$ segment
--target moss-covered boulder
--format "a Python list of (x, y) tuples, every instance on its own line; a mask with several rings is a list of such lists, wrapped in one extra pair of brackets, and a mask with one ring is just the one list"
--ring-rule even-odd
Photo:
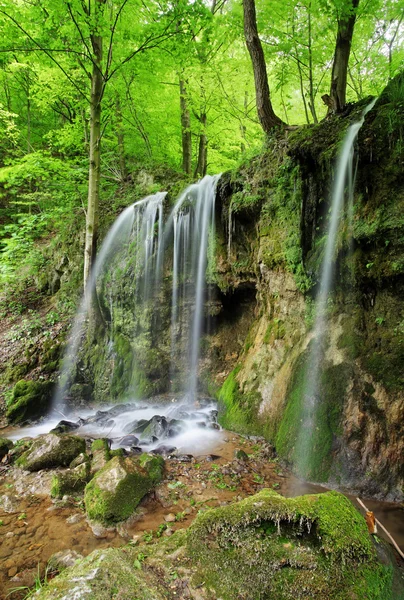
[(17, 424), (29, 419), (34, 419), (44, 415), (47, 411), (51, 401), (53, 384), (48, 381), (43, 382), (27, 380), (20, 380), (13, 388), (11, 397), (7, 404), (6, 416), (10, 424)]
[(112, 524), (127, 519), (133, 512), (145, 494), (151, 490), (162, 478), (164, 466), (164, 461), (161, 457), (144, 454), (139, 457), (130, 457), (124, 458), (117, 456), (111, 459), (94, 477), (87, 485), (85, 491), (85, 502), (87, 515), (92, 520), (107, 524)]
[[(152, 574), (146, 578), (137, 559), (138, 551), (129, 548), (119, 549), (111, 549), (97, 550), (84, 559), (77, 562), (74, 567), (66, 569), (62, 574), (50, 581), (49, 585), (42, 588), (38, 593), (39, 600), (60, 600), (68, 598), (79, 598), (85, 600), (108, 600), (115, 598), (122, 600), (167, 600), (167, 591), (162, 586), (157, 577), (155, 582), (152, 581)], [(138, 564), (138, 568), (133, 566)]]
[(84, 462), (76, 467), (68, 470), (55, 473), (52, 480), (50, 495), (55, 498), (62, 498), (65, 494), (70, 495), (74, 495), (79, 494), (84, 491), (84, 489), (90, 478), (90, 474), (89, 463)]
[(64, 435), (48, 434), (35, 440), (30, 448), (19, 457), (16, 462), (17, 465), (29, 471), (37, 471), (44, 469), (65, 466), (69, 466), (73, 459), (83, 452), (85, 452), (85, 443), (84, 439), (74, 436)]
[(91, 461), (91, 475), (93, 475), (100, 470), (105, 467), (107, 463), (111, 458), (109, 444), (108, 440), (104, 438), (100, 438), (93, 441), (91, 447), (92, 458)]
[(235, 600), (241, 596), (246, 600), (270, 599), (283, 600), (294, 598), (357, 600), (367, 598), (386, 600), (391, 597), (392, 579), (391, 570), (377, 562), (375, 549), (364, 520), (345, 496), (336, 492), (287, 499), (270, 490), (264, 490), (258, 494), (234, 505), (207, 511), (198, 517), (188, 531), (188, 552), (199, 568), (197, 578), (224, 600)]
[(12, 441), (8, 439), (0, 437), (0, 460), (12, 449), (13, 445), (14, 445)]

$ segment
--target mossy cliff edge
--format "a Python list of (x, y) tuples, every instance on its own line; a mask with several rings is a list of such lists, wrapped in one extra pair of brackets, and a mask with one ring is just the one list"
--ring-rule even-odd
[(292, 499), (285, 498), (270, 490), (265, 490), (233, 505), (206, 511), (198, 517), (187, 531), (180, 530), (167, 540), (148, 546), (145, 552), (129, 547), (96, 551), (54, 579), (36, 595), (43, 600), (55, 600), (67, 597), (94, 598), (99, 599), (115, 597), (126, 599), (153, 600), (181, 598), (235, 600), (242, 597), (246, 600), (284, 600), (310, 597), (319, 600), (357, 599), (392, 600), (400, 598), (402, 592), (385, 545), (370, 538), (364, 520), (345, 497), (335, 492)]
[[(221, 425), (236, 431), (263, 435), (274, 443), (280, 456), (294, 465), (296, 457), (296, 435), (301, 424), (303, 391), (307, 372), (306, 366), (313, 336), (314, 302), (325, 244), (330, 189), (337, 155), (348, 125), (358, 119), (368, 100), (348, 108), (344, 116), (331, 118), (318, 125), (305, 127), (269, 142), (265, 153), (249, 161), (234, 173), (223, 176), (219, 187), (222, 226), (217, 235), (217, 261), (211, 278), (221, 290), (222, 313), (218, 316), (216, 333), (208, 337), (205, 367), (212, 388), (216, 388), (221, 407)], [(352, 222), (346, 209), (338, 235), (336, 257), (336, 282), (333, 300), (328, 306), (329, 329), (319, 383), (319, 400), (312, 442), (313, 452), (304, 477), (316, 481), (343, 486), (376, 496), (403, 499), (404, 474), (400, 457), (404, 451), (404, 377), (403, 373), (404, 347), (404, 168), (403, 161), (404, 75), (391, 82), (366, 118), (358, 136), (357, 149), (358, 162)]]

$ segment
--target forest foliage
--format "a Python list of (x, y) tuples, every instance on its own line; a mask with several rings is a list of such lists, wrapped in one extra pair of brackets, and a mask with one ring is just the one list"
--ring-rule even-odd
[[(35, 240), (53, 238), (77, 219), (84, 223), (86, 211), (94, 81), (99, 79), (99, 143), (102, 139), (100, 202), (104, 207), (111, 203), (117, 191), (133, 194), (134, 173), (164, 167), (178, 172), (185, 168), (187, 178), (227, 170), (262, 146), (263, 134), (257, 117), (253, 73), (243, 34), (243, 8), (240, 0), (69, 0), (3, 0), (0, 9), (0, 250), (0, 286), (13, 289), (34, 270), (41, 268), (41, 255), (34, 251)], [(256, 0), (257, 24), (266, 61), (272, 102), (276, 113), (287, 125), (313, 123), (325, 117), (327, 109), (320, 97), (329, 92), (332, 65), (338, 21), (355, 11), (356, 19), (348, 70), (347, 100), (352, 102), (381, 92), (387, 81), (404, 67), (404, 37), (403, 6), (399, 0), (361, 0), (356, 9), (350, 0)], [(189, 165), (184, 162), (184, 140), (189, 144)]]

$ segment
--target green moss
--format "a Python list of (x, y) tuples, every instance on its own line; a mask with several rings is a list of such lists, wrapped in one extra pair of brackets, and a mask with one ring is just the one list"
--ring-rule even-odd
[(224, 600), (235, 600), (238, 590), (243, 590), (243, 597), (249, 600), (272, 598), (279, 600), (302, 597), (302, 590), (310, 598), (344, 600), (349, 597), (353, 578), (357, 578), (356, 585), (365, 585), (368, 580), (361, 566), (368, 568), (372, 565), (380, 575), (378, 579), (379, 594), (374, 597), (383, 600), (391, 585), (391, 580), (379, 564), (364, 520), (347, 498), (337, 492), (287, 499), (269, 490), (264, 490), (258, 494), (231, 506), (210, 510), (197, 517), (187, 533), (187, 547), (192, 558), (199, 566), (197, 578), (193, 582), (201, 581)]
[(132, 376), (134, 355), (133, 354), (133, 350), (129, 341), (123, 334), (116, 334), (114, 337), (114, 349), (116, 356), (115, 366), (112, 377), (111, 386), (111, 394), (114, 399), (124, 395), (128, 389)]
[(332, 449), (335, 438), (341, 435), (341, 420), (346, 389), (351, 375), (351, 367), (344, 363), (335, 366), (323, 364), (320, 376), (318, 396), (322, 400), (317, 402), (314, 417), (314, 424), (309, 433), (310, 439), (304, 439), (303, 444), (296, 445), (296, 441), (306, 434), (301, 429), (305, 413), (304, 397), (306, 386), (306, 378), (312, 376), (308, 371), (308, 363), (311, 344), (308, 350), (302, 354), (296, 362), (286, 398), (286, 405), (278, 428), (275, 435), (275, 444), (278, 454), (295, 465), (301, 464), (299, 457), (303, 451), (308, 458), (305, 473), (300, 473), (304, 477), (322, 482), (328, 480), (333, 460)]
[(100, 438), (93, 441), (91, 445), (91, 451), (93, 452), (101, 450), (104, 450), (108, 455), (109, 453), (109, 444), (108, 440), (104, 438)]
[(239, 365), (231, 372), (222, 386), (218, 394), (218, 403), (219, 413), (218, 418), (221, 425), (226, 428), (241, 433), (260, 434), (264, 433), (264, 426), (257, 418), (259, 405), (261, 401), (261, 395), (257, 392), (241, 393), (238, 384), (236, 377), (241, 367)]
[(107, 524), (115, 523), (126, 519), (131, 516), (136, 507), (144, 496), (162, 478), (164, 461), (161, 457), (156, 457), (142, 454), (139, 458), (124, 458), (117, 456), (113, 458), (99, 471), (85, 488), (85, 502), (87, 515), (92, 520)]
[(0, 437), (0, 460), (13, 448), (14, 444), (12, 441), (6, 438)]
[(30, 471), (34, 471), (61, 466), (69, 466), (73, 459), (81, 453), (85, 453), (85, 440), (76, 436), (48, 434), (33, 442), (29, 449), (22, 454), (16, 461), (16, 465)]
[(53, 475), (51, 485), (50, 496), (56, 498), (61, 498), (66, 494), (71, 495), (75, 495), (83, 491), (89, 479), (89, 471), (88, 464), (84, 463), (82, 465), (70, 470), (57, 473)]
[(20, 423), (28, 419), (43, 416), (47, 411), (50, 404), (53, 384), (50, 382), (37, 382), (29, 380), (20, 380), (14, 387), (6, 411), (6, 417), (10, 423)]

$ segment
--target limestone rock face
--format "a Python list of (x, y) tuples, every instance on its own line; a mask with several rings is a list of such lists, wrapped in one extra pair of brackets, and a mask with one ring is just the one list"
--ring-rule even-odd
[(115, 523), (127, 519), (133, 512), (136, 507), (147, 492), (162, 479), (164, 462), (161, 457), (144, 454), (139, 457), (126, 457), (114, 456), (94, 477), (85, 489), (85, 502), (88, 519), (107, 524)]
[(63, 466), (68, 466), (74, 458), (82, 452), (85, 452), (85, 443), (84, 439), (74, 436), (65, 435), (61, 436), (54, 434), (48, 434), (39, 438), (32, 444), (31, 448), (19, 457), (16, 462), (17, 465), (29, 471), (37, 471), (45, 469)]

